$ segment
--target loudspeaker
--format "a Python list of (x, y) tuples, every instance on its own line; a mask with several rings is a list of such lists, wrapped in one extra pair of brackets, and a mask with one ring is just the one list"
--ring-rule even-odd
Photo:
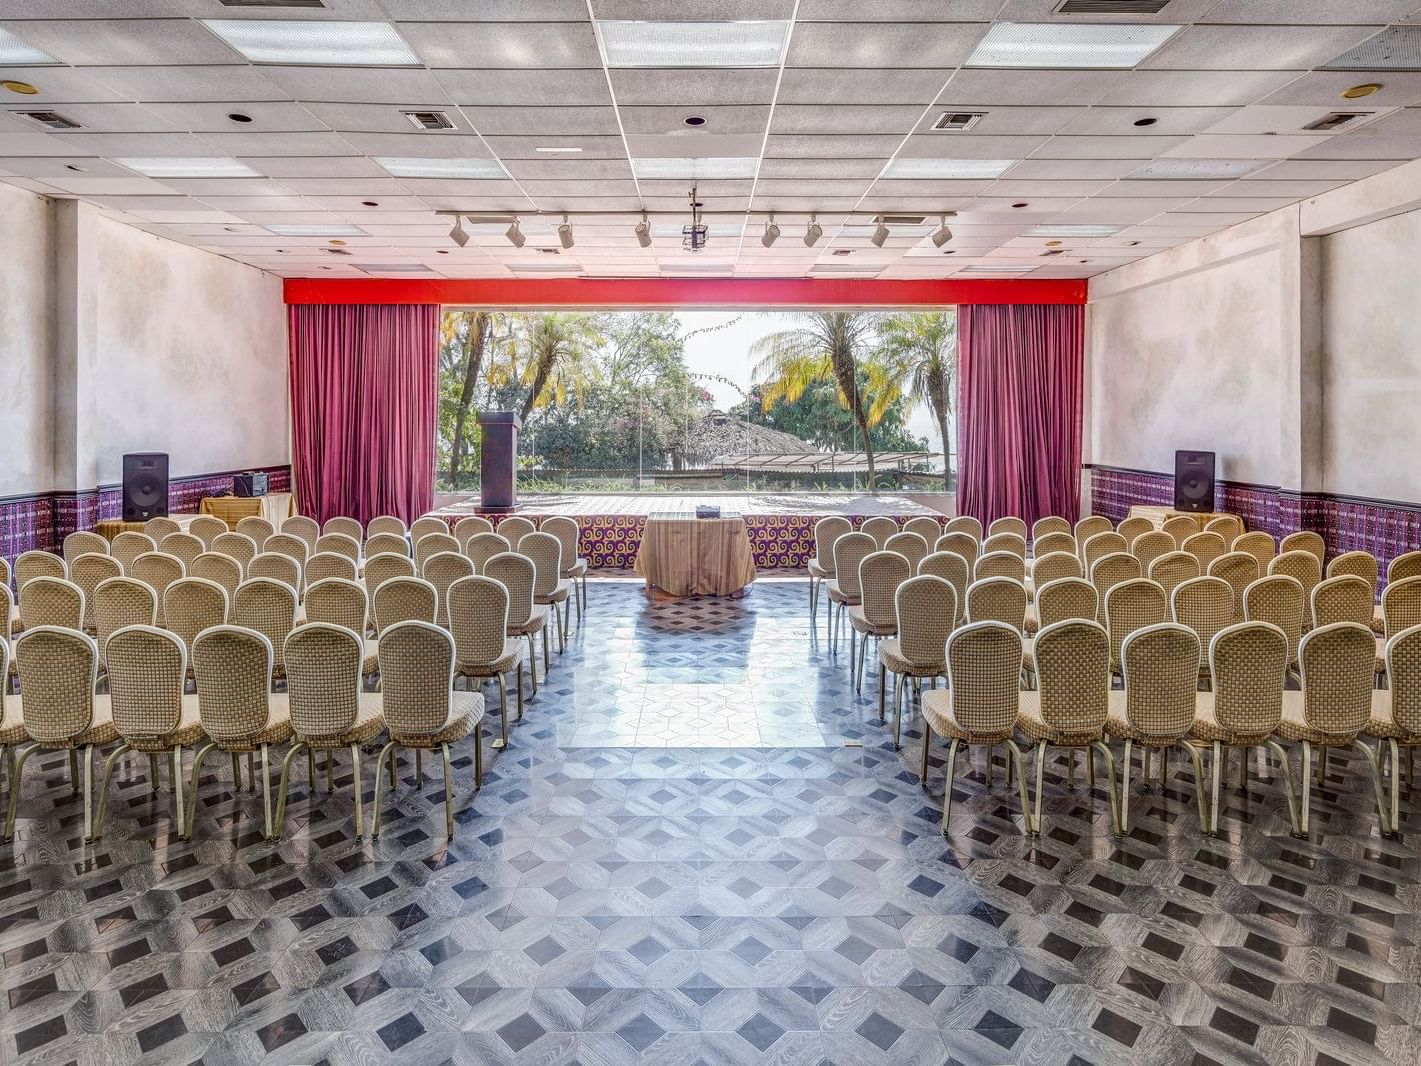
[(122, 516), (124, 521), (143, 521), (168, 514), (168, 480), (169, 458), (167, 453), (133, 453), (122, 456)]
[(258, 497), (267, 495), (269, 490), (268, 473), (255, 471), (234, 475), (233, 494), (239, 497)]
[(1214, 507), (1214, 485), (1216, 460), (1214, 452), (1176, 450), (1174, 509), (1183, 512), (1211, 512)]

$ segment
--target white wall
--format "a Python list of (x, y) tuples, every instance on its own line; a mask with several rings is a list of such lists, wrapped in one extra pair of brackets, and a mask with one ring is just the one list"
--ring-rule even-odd
[(52, 418), (53, 386), (51, 371), (52, 313), (50, 290), (54, 245), (54, 221), (48, 200), (29, 192), (0, 184), (0, 368), (0, 423), (5, 441), (0, 449), (0, 496), (48, 491), (55, 488), (54, 433)]

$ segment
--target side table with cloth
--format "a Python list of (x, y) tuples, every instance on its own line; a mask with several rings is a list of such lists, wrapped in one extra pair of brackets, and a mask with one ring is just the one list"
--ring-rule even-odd
[[(121, 532), (144, 532), (145, 523), (141, 521), (136, 522), (119, 519), (106, 519), (96, 523), (95, 532), (111, 541)], [(169, 516), (180, 528), (184, 532), (189, 532), (192, 521), (199, 515), (193, 514), (179, 514)]]
[(230, 529), (234, 529), (241, 518), (255, 515), (264, 518), (278, 531), (285, 519), (296, 515), (294, 496), (288, 492), (280, 492), (258, 497), (240, 497), (234, 496), (204, 497), (199, 503), (199, 513), (212, 515), (226, 521)]
[(1133, 518), (1140, 517), (1152, 522), (1156, 529), (1162, 528), (1165, 521), (1173, 517), (1180, 516), (1196, 520), (1201, 531), (1208, 522), (1219, 517), (1228, 517), (1226, 512), (1182, 512), (1166, 506), (1144, 505), (1137, 505), (1130, 506), (1128, 517)]
[(716, 518), (697, 518), (690, 514), (667, 513), (648, 515), (633, 572), (646, 579), (648, 586), (655, 586), (674, 596), (699, 595), (730, 595), (743, 589), (755, 580), (756, 571), (745, 523), (739, 515)]

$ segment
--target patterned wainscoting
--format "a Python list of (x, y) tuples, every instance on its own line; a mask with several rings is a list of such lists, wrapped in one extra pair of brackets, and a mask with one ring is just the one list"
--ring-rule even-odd
[[(76, 492), (57, 492), (28, 496), (12, 496), (0, 500), (0, 554), (11, 561), (22, 552), (35, 549), (59, 551), (66, 535), (77, 530), (92, 529), (101, 520), (121, 517), (122, 495), (120, 485), (106, 485), (95, 489)], [(169, 479), (169, 512), (175, 514), (196, 512), (202, 498), (231, 492), (236, 471)], [(269, 489), (273, 492), (289, 492), (291, 484), (290, 466), (264, 468), (269, 478)]]

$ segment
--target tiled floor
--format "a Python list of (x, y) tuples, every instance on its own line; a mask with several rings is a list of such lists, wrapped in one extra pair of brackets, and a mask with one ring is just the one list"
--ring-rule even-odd
[[(1337, 759), (1315, 801), (1312, 840), (1289, 838), (1279, 789), (1263, 780), (1228, 795), (1220, 840), (1199, 836), (1188, 774), (1176, 763), (1165, 791), (1137, 793), (1130, 839), (1112, 838), (1104, 793), (1066, 792), (1059, 762), (1048, 779), (1044, 836), (1034, 845), (1015, 831), (1015, 795), (960, 759), (951, 838), (939, 836), (941, 761), (925, 796), (914, 775), (918, 732), (895, 754), (875, 716), (872, 682), (855, 698), (846, 673), (808, 633), (803, 582), (760, 582), (745, 600), (648, 604), (634, 583), (591, 583), (591, 613), (475, 798), (467, 749), (462, 753), (456, 839), (446, 847), (437, 770), (418, 792), (408, 765), (379, 843), (354, 841), (348, 769), (311, 801), (299, 781), (282, 844), (262, 843), (256, 801), (215, 777), (204, 784), (194, 843), (172, 842), (166, 796), (154, 799), (139, 772), (115, 787), (106, 842), (82, 849), (62, 757), (48, 757), (25, 789), (20, 839), (0, 856), (0, 1062), (569, 1063), (838, 1063), (1414, 1063), (1421, 1059), (1421, 878), (1416, 817), (1404, 815), (1402, 840), (1379, 840), (1357, 765)], [(666, 747), (712, 733), (728, 717), (747, 747)]]

